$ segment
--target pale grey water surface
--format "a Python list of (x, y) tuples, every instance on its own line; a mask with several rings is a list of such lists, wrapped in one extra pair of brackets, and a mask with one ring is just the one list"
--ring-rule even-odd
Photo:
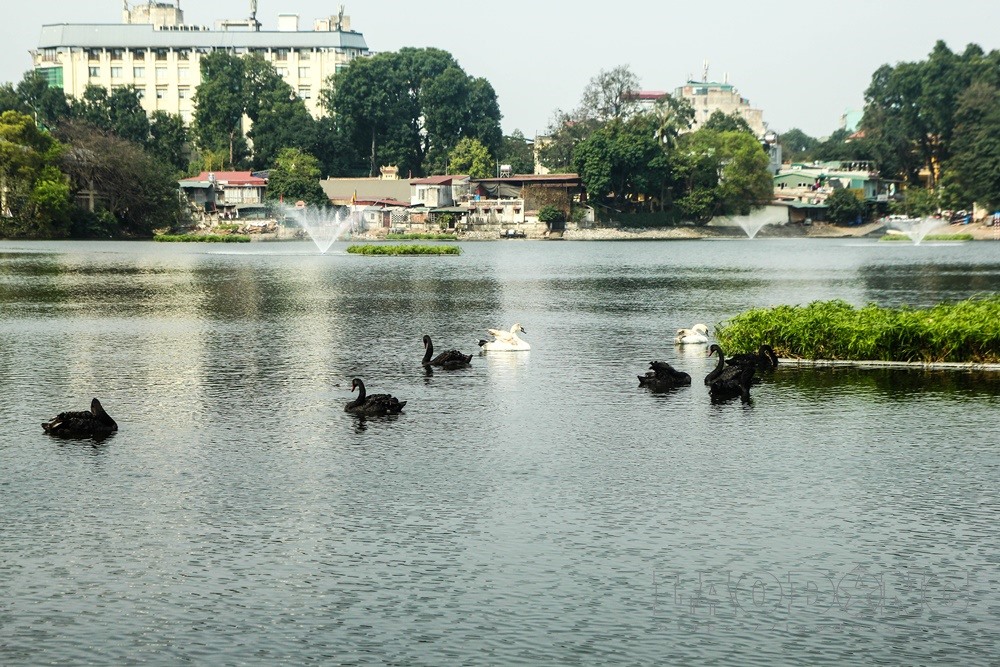
[[(671, 343), (674, 329), (703, 321), (711, 327), (750, 307), (838, 298), (857, 304), (924, 306), (1000, 290), (1000, 243), (907, 246), (858, 240), (752, 240), (665, 242), (504, 242), (462, 244), (461, 257), (375, 258), (346, 255), (341, 241), (325, 256), (307, 244), (0, 243), (0, 433), (0, 663), (5, 665), (146, 664), (844, 664), (997, 664), (1000, 641), (1000, 453), (1000, 377), (994, 373), (782, 368), (754, 391), (752, 404), (711, 404), (701, 379), (715, 361)], [(423, 333), (439, 348), (475, 352), (486, 327), (505, 328), (522, 322), (530, 353), (476, 355), (470, 369), (426, 375), (419, 364)], [(122, 430), (103, 442), (53, 440), (39, 426), (60, 410), (85, 409), (96, 395)], [(353, 376), (409, 402), (399, 417), (361, 421), (343, 412)], [(651, 359), (666, 360), (694, 376), (694, 386), (658, 396), (636, 386)]]

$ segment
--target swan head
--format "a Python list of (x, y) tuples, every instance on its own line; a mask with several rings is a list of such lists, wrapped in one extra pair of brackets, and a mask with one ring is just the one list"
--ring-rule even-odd
[(707, 325), (703, 323), (697, 323), (690, 329), (696, 333), (700, 333), (704, 335), (708, 335), (709, 329)]
[(511, 331), (513, 333), (526, 333), (525, 329), (523, 327), (520, 323), (516, 323), (512, 326)]
[(430, 336), (425, 334), (422, 338), (423, 345), (425, 348), (429, 345), (431, 344), (431, 340)]
[(362, 380), (359, 378), (352, 379), (351, 388), (352, 393), (357, 389), (364, 386)]
[(717, 352), (722, 356), (722, 351), (721, 347), (717, 344), (712, 344), (709, 348), (706, 356), (711, 356)]

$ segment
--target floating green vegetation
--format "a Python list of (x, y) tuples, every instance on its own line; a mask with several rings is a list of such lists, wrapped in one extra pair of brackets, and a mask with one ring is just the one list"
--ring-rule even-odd
[[(955, 234), (934, 234), (923, 237), (922, 241), (940, 242), (945, 241), (970, 241), (974, 240), (974, 235), (966, 233), (959, 233)], [(880, 237), (880, 241), (903, 241), (912, 243), (912, 239), (908, 236), (904, 234), (887, 234)]]
[(747, 311), (722, 324), (715, 334), (720, 344), (727, 351), (755, 350), (763, 343), (770, 343), (780, 356), (809, 359), (991, 363), (1000, 362), (1000, 294), (922, 309), (908, 308), (885, 308), (872, 304), (859, 309), (841, 300), (811, 302), (806, 306), (780, 306)]
[(214, 243), (247, 243), (251, 241), (251, 237), (247, 235), (229, 234), (222, 235), (210, 234), (162, 234), (153, 237), (156, 242), (191, 242)]
[(457, 235), (453, 234), (433, 233), (399, 233), (395, 234), (391, 233), (386, 235), (386, 240), (432, 240), (453, 241), (457, 240)]
[(447, 245), (407, 244), (367, 244), (363, 245), (352, 245), (347, 248), (347, 253), (367, 255), (388, 255), (392, 256), (411, 255), (457, 255), (461, 253), (461, 249), (457, 246)]

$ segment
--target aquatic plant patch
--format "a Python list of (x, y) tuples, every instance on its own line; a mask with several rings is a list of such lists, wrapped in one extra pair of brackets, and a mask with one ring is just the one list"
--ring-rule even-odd
[(461, 253), (461, 249), (457, 246), (449, 245), (405, 244), (367, 244), (363, 245), (350, 245), (346, 251), (352, 254), (393, 256), (416, 255), (457, 255)]
[(762, 344), (769, 343), (780, 356), (808, 359), (996, 363), (1000, 361), (1000, 294), (921, 309), (907, 307), (886, 308), (871, 304), (858, 308), (842, 300), (816, 301), (804, 306), (781, 306), (753, 309), (740, 314), (721, 324), (715, 335), (723, 349), (733, 352), (755, 350)]
[(227, 234), (223, 235), (205, 234), (163, 234), (154, 237), (154, 241), (161, 242), (190, 242), (213, 243), (247, 243), (251, 241), (250, 235)]

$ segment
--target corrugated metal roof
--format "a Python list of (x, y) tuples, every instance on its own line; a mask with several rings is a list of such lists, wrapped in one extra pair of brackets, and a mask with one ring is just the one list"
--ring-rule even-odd
[(55, 24), (42, 26), (38, 49), (66, 47), (91, 48), (176, 48), (346, 48), (368, 50), (363, 34), (355, 32), (318, 31), (267, 31), (175, 30), (171, 29), (157, 30), (150, 24)]

